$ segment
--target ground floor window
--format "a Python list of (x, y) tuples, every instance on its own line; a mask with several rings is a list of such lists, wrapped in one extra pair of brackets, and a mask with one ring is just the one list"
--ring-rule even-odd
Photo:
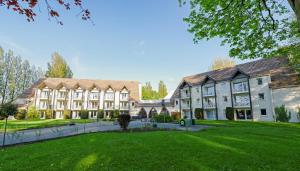
[(249, 109), (237, 109), (235, 110), (236, 118), (236, 119), (241, 120), (245, 120), (252, 119), (252, 117), (251, 110)]
[(216, 118), (216, 111), (214, 110), (206, 110), (206, 115), (208, 120), (215, 120)]
[(90, 114), (91, 118), (96, 118), (97, 114), (97, 111), (92, 111), (90, 112), (91, 116)]
[[(120, 114), (129, 114), (129, 111), (127, 110), (122, 110), (121, 109)], [(146, 116), (147, 118), (147, 113)]]

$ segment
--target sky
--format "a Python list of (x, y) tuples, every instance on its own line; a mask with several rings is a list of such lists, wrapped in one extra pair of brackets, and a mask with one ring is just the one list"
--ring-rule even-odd
[[(0, 45), (6, 50), (11, 49), (17, 54), (28, 60), (33, 64), (42, 67), (45, 71), (52, 54), (56, 51), (63, 56), (70, 66), (76, 78), (118, 80), (137, 80), (144, 84), (145, 82), (150, 81), (153, 88), (157, 89), (159, 80), (163, 80), (166, 84), (169, 90), (174, 90), (184, 76), (200, 73), (208, 70), (212, 62), (215, 57), (227, 57), (229, 48), (226, 46), (220, 46), (220, 39), (215, 39), (208, 41), (204, 40), (195, 45), (193, 42), (193, 35), (187, 31), (188, 27), (187, 23), (183, 22), (183, 18), (189, 15), (189, 8), (186, 6), (180, 8), (178, 0), (84, 0), (83, 5), (91, 11), (92, 19), (95, 25), (90, 22), (82, 21), (77, 15), (80, 10), (75, 7), (70, 11), (63, 10), (59, 7), (54, 6), (61, 14), (60, 18), (64, 24), (63, 26), (59, 25), (52, 19), (48, 21), (47, 11), (42, 3), (40, 7), (41, 11), (37, 10), (37, 16), (34, 22), (27, 22), (24, 16), (19, 15), (0, 7)], [(237, 64), (244, 61), (237, 60)]]

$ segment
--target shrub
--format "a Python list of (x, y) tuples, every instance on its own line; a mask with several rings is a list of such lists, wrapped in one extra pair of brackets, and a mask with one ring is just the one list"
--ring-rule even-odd
[(30, 106), (27, 113), (27, 119), (31, 119), (32, 120), (36, 119), (40, 119), (40, 114), (39, 113), (34, 106)]
[(71, 111), (66, 109), (63, 111), (63, 115), (64, 119), (71, 119)]
[(226, 110), (226, 118), (229, 120), (234, 120), (234, 109), (231, 107), (227, 107)]
[(123, 130), (127, 130), (128, 124), (129, 126), (130, 119), (131, 119), (129, 114), (121, 114), (123, 115), (119, 115), (118, 122), (120, 126)]
[(53, 119), (53, 114), (52, 110), (49, 109), (45, 111), (45, 118), (48, 119)]
[(104, 110), (101, 109), (97, 111), (97, 119), (103, 119), (104, 117)]
[(112, 116), (112, 118), (119, 118), (120, 115), (120, 111), (118, 110), (114, 110)]
[(88, 119), (89, 115), (89, 112), (86, 110), (81, 110), (79, 113), (80, 118), (83, 119)]
[(147, 118), (147, 113), (143, 107), (139, 112), (138, 115), (140, 119), (142, 119)]
[(297, 117), (299, 121), (300, 119), (300, 105), (298, 108)]
[(24, 120), (26, 117), (27, 111), (24, 109), (20, 109), (22, 110), (19, 110), (15, 116), (16, 119), (19, 120)]
[(9, 116), (15, 115), (18, 111), (17, 106), (11, 103), (5, 103), (7, 104), (3, 104), (0, 109), (0, 114), (2, 118), (7, 118)]
[(181, 118), (181, 113), (179, 112), (172, 112), (171, 115), (172, 120), (180, 120)]
[(285, 105), (282, 105), (278, 107), (275, 107), (275, 118), (276, 122), (288, 122), (290, 120), (291, 116), (291, 112), (288, 112), (286, 108), (285, 109)]
[(171, 116), (167, 115), (158, 115), (154, 117), (154, 119), (156, 122), (163, 123), (172, 122), (173, 121)]
[(204, 112), (202, 108), (196, 108), (195, 111), (195, 117), (196, 119), (200, 119), (203, 120), (204, 118)]

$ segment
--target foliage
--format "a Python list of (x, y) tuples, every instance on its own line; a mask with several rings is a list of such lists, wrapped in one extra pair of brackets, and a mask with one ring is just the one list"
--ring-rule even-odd
[(145, 109), (143, 108), (142, 107), (138, 114), (140, 120), (141, 119), (147, 118), (147, 113)]
[(217, 70), (231, 67), (235, 66), (235, 61), (229, 58), (215, 58), (211, 66), (211, 70)]
[(63, 115), (64, 119), (71, 119), (71, 111), (67, 109), (66, 109), (63, 111)]
[(129, 114), (121, 114), (123, 115), (119, 115), (118, 122), (120, 126), (123, 130), (127, 130), (128, 124), (129, 126), (130, 118), (131, 118)]
[(20, 111), (19, 109), (15, 116), (15, 119), (20, 120), (24, 120), (26, 117), (27, 111), (25, 109), (21, 109)]
[(19, 56), (15, 56), (13, 52), (13, 51), (10, 50), (6, 53), (0, 46), (0, 94), (1, 104), (14, 101), (24, 90), (30, 87), (33, 83), (37, 81), (41, 78), (43, 77), (43, 72), (40, 68), (36, 69), (35, 65), (30, 65), (28, 61), (26, 60), (21, 60), (23, 59)]
[(282, 105), (278, 107), (275, 107), (275, 118), (276, 122), (288, 122), (290, 120), (291, 116), (291, 112), (287, 112), (289, 111), (285, 108), (285, 105)]
[(80, 112), (79, 110), (79, 115), (81, 119), (88, 119), (89, 117), (89, 111), (87, 110), (81, 110)]
[(195, 118), (199, 120), (200, 119), (204, 119), (204, 110), (201, 108), (196, 108), (195, 111)]
[(154, 90), (153, 89), (150, 82), (146, 82), (146, 84), (142, 86), (142, 99), (145, 100), (155, 100), (164, 98), (167, 94), (167, 88), (163, 81), (161, 81), (159, 82), (158, 91)]
[(97, 111), (97, 118), (99, 119), (103, 119), (104, 117), (104, 110), (100, 109)]
[(120, 112), (120, 110), (114, 110), (112, 116), (112, 118), (119, 118)]
[(52, 55), (52, 59), (51, 63), (48, 63), (48, 69), (46, 73), (46, 77), (63, 78), (72, 78), (73, 74), (73, 73), (67, 63), (63, 58), (61, 55), (56, 52)]
[(27, 119), (31, 119), (32, 120), (36, 119), (40, 119), (40, 115), (38, 111), (39, 110), (35, 110), (37, 109), (33, 106), (30, 106), (27, 113)]
[(167, 96), (168, 92), (167, 93), (167, 88), (165, 84), (161, 79), (159, 82), (158, 92), (158, 96), (161, 98), (165, 98), (163, 97)]
[[(250, 59), (262, 57), (268, 57), (276, 55), (276, 51), (280, 44), (287, 43), (285, 42), (295, 36), (291, 27), (293, 23), (293, 19), (289, 14), (289, 7), (280, 1), (269, 0), (247, 1), (238, 1), (236, 0), (226, 1), (191, 0), (190, 0), (191, 10), (189, 16), (183, 20), (189, 24), (189, 32), (194, 33), (194, 42), (196, 43), (200, 40), (204, 39), (208, 40), (217, 37), (223, 38), (221, 45), (228, 44), (230, 47), (229, 55), (232, 57), (237, 57), (241, 59)], [(298, 8), (292, 8), (295, 10), (297, 9), (298, 13), (295, 12), (298, 19), (297, 30), (300, 31), (300, 24), (299, 20), (300, 14)], [(182, 3), (186, 3), (186, 0), (178, 0)], [(290, 3), (291, 7), (295, 7), (295, 4)]]
[(50, 21), (50, 18), (54, 18), (58, 24), (63, 25), (63, 22), (59, 20), (59, 16), (60, 16), (59, 12), (52, 7), (55, 6), (60, 6), (64, 9), (66, 10), (70, 10), (71, 8), (71, 4), (72, 4), (80, 9), (80, 13), (77, 15), (80, 15), (82, 20), (91, 20), (90, 13), (91, 12), (87, 9), (83, 8), (82, 4), (82, 0), (72, 0), (68, 2), (61, 0), (57, 0), (51, 1), (47, 0), (43, 1), (39, 0), (25, 0), (27, 1), (21, 0), (0, 0), (0, 5), (6, 7), (6, 8), (11, 10), (16, 13), (21, 15), (25, 15), (28, 22), (33, 22), (36, 16), (37, 15), (36, 10), (40, 11), (41, 14), (41, 10), (40, 5), (44, 5), (47, 7), (47, 11), (49, 19)]
[(163, 115), (159, 114), (161, 115), (154, 116), (154, 120), (159, 123), (166, 123), (174, 121), (173, 120), (171, 116), (167, 115)]
[(7, 118), (6, 117), (15, 115), (18, 111), (17, 106), (11, 103), (4, 103), (6, 104), (2, 104), (0, 109), (0, 113), (1, 117)]
[(234, 120), (234, 108), (230, 107), (227, 107), (225, 113), (226, 111), (226, 118), (229, 120)]
[(171, 112), (171, 116), (172, 120), (180, 120), (181, 118), (181, 113), (179, 112)]
[(53, 119), (53, 111), (51, 109), (47, 109), (45, 112), (45, 119)]

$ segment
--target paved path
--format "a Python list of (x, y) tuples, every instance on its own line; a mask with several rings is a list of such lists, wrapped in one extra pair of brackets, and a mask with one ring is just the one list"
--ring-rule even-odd
[[(12, 133), (7, 133), (6, 136), (5, 145), (11, 145), (15, 144), (31, 142), (44, 140), (70, 136), (75, 135), (86, 133), (95, 132), (100, 132), (109, 131), (120, 130), (120, 126), (111, 122), (105, 122), (102, 121), (98, 122), (84, 124), (80, 124), (63, 126), (54, 127), (50, 128), (45, 128), (26, 130), (19, 131)], [(184, 127), (180, 127), (179, 124), (165, 123), (157, 123), (157, 128), (161, 128), (177, 130), (200, 131), (199, 130), (207, 128), (208, 126), (199, 125), (195, 125), (191, 127), (186, 128)], [(140, 128), (149, 126), (150, 127), (153, 125), (149, 122), (133, 121), (129, 123), (129, 128)], [(3, 134), (2, 132), (0, 135), (0, 146), (2, 146)]]

